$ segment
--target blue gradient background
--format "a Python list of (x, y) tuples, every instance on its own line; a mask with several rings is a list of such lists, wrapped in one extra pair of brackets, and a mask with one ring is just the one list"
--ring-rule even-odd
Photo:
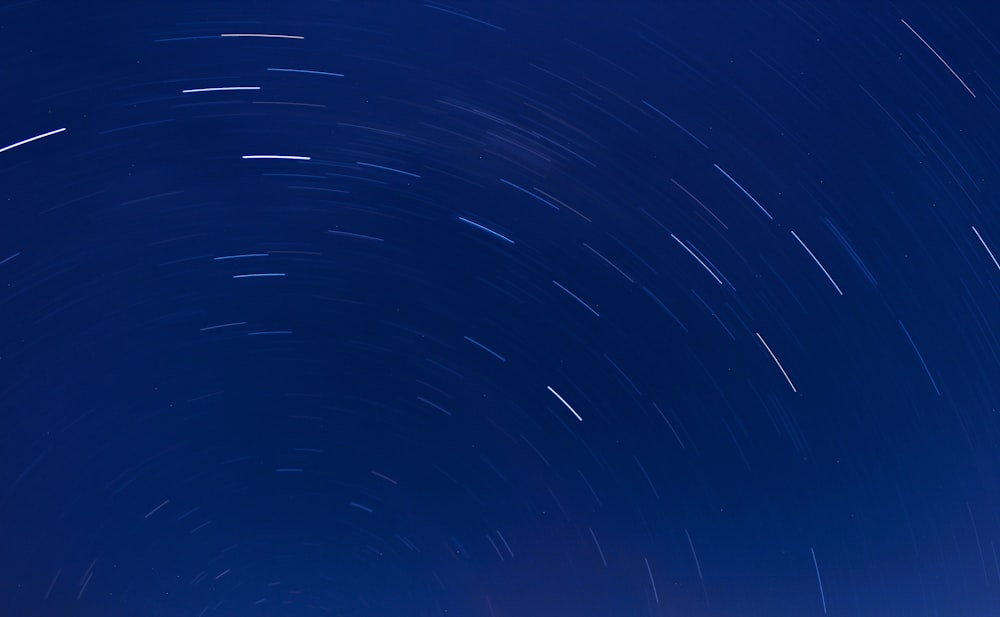
[[(998, 455), (1000, 183), (1000, 12), (978, 2), (468, 2), (445, 4), (389, 0), (373, 2), (0, 3), (1, 146), (66, 129), (0, 152), (0, 612), (12, 616), (575, 616), (994, 615), (1000, 608)], [(298, 38), (225, 37), (221, 34), (282, 34)], [(306, 160), (242, 158), (274, 153)]]

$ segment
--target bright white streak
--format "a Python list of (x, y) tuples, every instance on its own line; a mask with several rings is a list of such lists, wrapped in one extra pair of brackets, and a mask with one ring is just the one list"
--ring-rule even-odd
[(793, 392), (797, 392), (797, 390), (789, 376), (767, 343), (759, 333), (755, 333), (770, 355), (782, 373), (789, 384)]
[(565, 407), (580, 421), (582, 422), (584, 420), (582, 418), (565, 399), (550, 386), (547, 386), (547, 389), (562, 402)]
[(773, 216), (741, 185), (716, 163), (714, 167), (719, 171), (737, 187), (747, 197), (767, 216), (769, 220), (773, 220)]
[(799, 243), (807, 252), (823, 272), (834, 287), (839, 295), (844, 295), (842, 291), (826, 269), (810, 249), (799, 237), (793, 230), (791, 233)]
[(227, 33), (219, 35), (222, 37), (233, 37), (256, 38), (268, 38), (291, 39), (301, 40), (305, 38), (304, 36), (294, 35), (268, 34), (250, 33)]
[(689, 248), (680, 240), (673, 234), (670, 236), (687, 251), (694, 259), (698, 261), (709, 274), (721, 285), (723, 285), (723, 283), (707, 265)]
[(905, 20), (901, 19), (901, 22), (921, 41), (964, 87), (974, 99), (976, 95), (966, 83), (924, 38), (911, 27)]
[(288, 155), (243, 155), (241, 159), (267, 159), (290, 160), (299, 160), (308, 161), (312, 158), (308, 156)]
[(18, 142), (4, 147), (0, 149), (0, 153), (4, 152), (28, 143), (56, 134), (60, 133), (66, 130), (66, 128), (60, 128)]
[(976, 228), (973, 225), (972, 228), (977, 237), (986, 249), (997, 268), (1000, 269), (1000, 264), (997, 259)]
[(235, 91), (258, 90), (262, 89), (258, 86), (237, 86), (233, 87), (212, 87), (206, 88), (186, 89), (181, 92), (186, 94), (191, 93), (213, 92), (220, 91)]

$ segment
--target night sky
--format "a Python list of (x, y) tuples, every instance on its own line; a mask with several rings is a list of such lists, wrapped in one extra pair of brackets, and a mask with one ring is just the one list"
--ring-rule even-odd
[(0, 616), (294, 617), (983, 616), (1000, 613), (1000, 12), (986, 2), (666, 1), (347, 1), (35, 2), (0, 5)]

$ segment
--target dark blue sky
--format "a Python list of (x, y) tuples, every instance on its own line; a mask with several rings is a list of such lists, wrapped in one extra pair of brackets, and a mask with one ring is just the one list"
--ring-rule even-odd
[(461, 2), (220, 2), (0, 2), (0, 568), (0, 614), (15, 616), (718, 616), (983, 616), (1000, 611), (1000, 450), (1000, 214), (1000, 12), (981, 2)]

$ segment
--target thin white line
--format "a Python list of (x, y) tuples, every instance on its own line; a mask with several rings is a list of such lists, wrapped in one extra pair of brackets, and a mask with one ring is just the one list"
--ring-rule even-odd
[(182, 93), (188, 94), (189, 93), (215, 92), (220, 91), (234, 91), (257, 90), (262, 89), (258, 86), (241, 86), (237, 87), (214, 87), (204, 88), (188, 89), (182, 90)]
[(763, 338), (759, 333), (755, 333), (759, 339), (765, 347), (780, 370), (789, 384), (793, 392), (797, 392), (797, 390), (787, 373), (769, 346)]
[(47, 592), (44, 597), (45, 600), (48, 600), (53, 588), (61, 573), (62, 568), (59, 568), (56, 573), (49, 586)]
[(974, 232), (989, 254), (995, 265), (1000, 269), (1000, 264), (989, 247), (974, 226), (971, 226)]
[(371, 473), (376, 476), (389, 482), (394, 485), (398, 485), (398, 482), (391, 478), (387, 476), (376, 471), (372, 470)]
[(304, 36), (294, 35), (269, 34), (249, 33), (226, 33), (224, 34), (220, 34), (221, 37), (237, 37), (260, 38), (269, 38), (292, 39), (301, 40), (305, 38)]
[(681, 245), (693, 258), (697, 260), (710, 275), (721, 285), (723, 285), (723, 283), (715, 273), (689, 248), (680, 240), (673, 234), (670, 236)]
[(547, 386), (547, 389), (561, 401), (571, 412), (578, 420), (582, 422), (583, 420), (582, 418), (565, 399), (550, 386)]
[(158, 511), (167, 505), (171, 500), (167, 499), (148, 513), (144, 518), (148, 519), (152, 516)]
[(614, 269), (631, 283), (634, 283), (634, 280), (609, 260), (597, 251), (584, 242), (582, 245), (592, 252), (600, 258), (606, 263)]
[(645, 556), (644, 559), (652, 586), (654, 593), (654, 597), (657, 604), (659, 604), (659, 600), (654, 578), (653, 577), (649, 563), (647, 558)]
[(607, 563), (600, 545), (592, 528), (588, 528), (597, 548), (599, 554), (601, 558), (603, 565), (607, 568)]
[(78, 600), (82, 598), (82, 596), (86, 589), (93, 575), (91, 570), (85, 577), (81, 584), (82, 585), (77, 597)]
[(234, 322), (206, 327), (200, 329), (201, 332), (214, 330), (222, 328), (230, 327), (242, 325), (246, 325), (247, 322)]
[(937, 58), (966, 89), (974, 99), (976, 95), (966, 83), (924, 38), (911, 27), (905, 20), (901, 19), (901, 21)]
[(495, 231), (475, 222), (460, 216), (458, 219), (463, 222), (469, 225), (479, 229), (497, 238), (510, 244), (514, 244), (515, 242), (509, 238)]
[(312, 158), (308, 156), (288, 155), (243, 155), (241, 159), (268, 159), (291, 160), (299, 160), (308, 161)]
[(799, 243), (808, 253), (823, 272), (839, 294), (843, 295), (842, 291), (826, 269), (818, 259), (793, 230), (791, 233)]
[(56, 134), (60, 133), (66, 130), (66, 128), (60, 128), (55, 130), (32, 137), (7, 146), (0, 148), (0, 153), (7, 151), (22, 145)]
[(713, 164), (715, 168), (719, 171), (736, 186), (767, 216), (769, 220), (773, 220), (773, 216), (741, 185), (717, 164)]
[(501, 540), (505, 546), (511, 558), (514, 558), (514, 555), (509, 545), (506, 540), (502, 534), (498, 529), (496, 532)]
[(281, 68), (268, 68), (267, 71), (278, 72), (286, 72), (310, 74), (327, 76), (344, 77), (344, 74), (340, 73), (322, 71), (301, 69)]
[(697, 572), (699, 576), (700, 580), (704, 581), (698, 558), (694, 547), (693, 542), (687, 529), (685, 528), (684, 530), (692, 552), (696, 566)]
[(17, 252), (2, 260), (0, 260), (0, 265), (2, 265), (17, 257), (21, 255), (21, 252)]
[(815, 569), (820, 590), (823, 609), (824, 614), (827, 614), (827, 608), (825, 600), (825, 593), (824, 591), (817, 560), (815, 554), (814, 550), (811, 546), (810, 550), (814, 564)]
[(581, 299), (573, 293), (556, 281), (553, 280), (552, 282), (586, 308), (593, 314), (597, 317), (600, 317), (600, 314)]

